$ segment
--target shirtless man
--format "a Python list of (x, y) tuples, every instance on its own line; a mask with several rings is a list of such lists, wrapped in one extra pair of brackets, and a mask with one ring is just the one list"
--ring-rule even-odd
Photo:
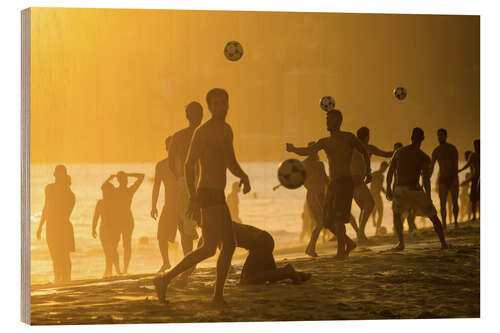
[(346, 258), (356, 245), (346, 234), (346, 229), (344, 224), (350, 222), (352, 201), (354, 193), (354, 188), (351, 170), (351, 162), (353, 151), (358, 150), (364, 158), (367, 184), (371, 179), (371, 174), (369, 156), (364, 146), (361, 142), (354, 134), (340, 130), (343, 117), (341, 112), (337, 109), (327, 112), (327, 128), (330, 133), (330, 137), (326, 137), (319, 140), (311, 146), (299, 148), (291, 144), (287, 144), (287, 151), (295, 153), (302, 156), (307, 156), (316, 153), (323, 148), (329, 161), (329, 169), (330, 182), (328, 188), (324, 208), (325, 214), (323, 221), (325, 227), (331, 230), (337, 237), (338, 246), (337, 251), (337, 258)]
[(458, 203), (458, 192), (459, 188), (458, 173), (458, 152), (455, 146), (447, 142), (447, 130), (441, 127), (437, 132), (439, 144), (434, 150), (432, 154), (431, 171), (431, 175), (432, 175), (436, 161), (439, 163), (438, 190), (440, 201), (441, 220), (446, 231), (446, 220), (448, 195), (450, 192), (453, 206), (453, 212), (455, 227), (458, 227), (458, 214), (459, 210)]
[[(352, 156), (351, 169), (354, 185), (354, 199), (361, 210), (359, 218), (359, 226), (358, 239), (361, 241), (366, 241), (365, 229), (367, 221), (373, 210), (375, 203), (369, 189), (363, 180), (366, 174), (365, 162), (361, 153), (355, 150)], [(373, 145), (369, 144), (370, 133), (368, 127), (360, 127), (357, 132), (357, 136), (363, 145), (370, 159), (372, 155), (389, 158), (393, 156), (393, 151), (383, 151)]]
[(474, 151), (470, 154), (465, 166), (458, 171), (461, 172), (466, 169), (470, 167), (471, 176), (470, 180), (471, 184), (470, 191), (470, 199), (473, 218), (472, 216), (473, 221), (476, 221), (476, 215), (477, 205), (480, 200), (480, 140), (476, 139), (474, 142)]
[[(156, 163), (153, 189), (152, 194), (152, 202), (151, 217), (156, 220), (158, 216), (157, 203), (159, 195), (161, 184), (163, 184), (164, 190), (164, 203), (158, 223), (157, 236), (158, 242), (163, 263), (159, 271), (159, 272), (163, 272), (171, 267), (168, 255), (168, 242), (173, 243), (175, 239), (177, 230), (179, 223), (178, 214), (176, 210), (176, 180), (174, 175), (169, 166), (169, 157), (168, 157)], [(172, 137), (170, 135), (165, 141), (166, 152), (168, 153)], [(183, 237), (181, 232), (181, 238)]]
[[(317, 257), (316, 248), (317, 240), (321, 231), (324, 227), (323, 220), (324, 211), (323, 207), (325, 199), (326, 191), (329, 181), (323, 162), (320, 161), (317, 152), (308, 156), (303, 162), (307, 176), (304, 186), (307, 190), (306, 197), (306, 201), (313, 224), (313, 228), (310, 240), (305, 252), (308, 255), (312, 257)], [(316, 142), (309, 142), (308, 146), (312, 146)]]
[(186, 186), (184, 167), (189, 147), (194, 131), (201, 123), (203, 115), (203, 110), (201, 105), (197, 102), (192, 102), (186, 106), (186, 117), (189, 122), (189, 126), (175, 133), (174, 133), (170, 147), (169, 154), (168, 164), (176, 179), (176, 208), (179, 224), (178, 226), (181, 238), (181, 243), (184, 254), (185, 255), (193, 250), (193, 241), (199, 237), (196, 231), (196, 222), (188, 217), (185, 213), (188, 209), (189, 198)]
[(384, 174), (388, 167), (388, 163), (384, 160), (380, 165), (380, 169), (372, 173), (372, 181), (370, 185), (370, 191), (375, 203), (375, 209), (372, 214), (372, 216), (376, 230), (376, 234), (378, 235), (380, 231), (381, 224), (382, 224), (384, 208), (381, 193), (387, 193), (383, 187), (384, 178)]
[[(392, 200), (394, 227), (400, 243), (392, 250), (402, 250), (405, 248), (403, 236), (403, 232), (402, 215), (414, 209), (415, 215), (429, 217), (440, 240), (442, 249), (447, 247), (441, 223), (437, 216), (437, 212), (431, 200), (430, 167), (431, 159), (420, 148), (421, 144), (424, 139), (424, 133), (422, 129), (414, 127), (411, 138), (412, 143), (396, 151), (391, 161), (387, 175), (386, 194), (388, 200)], [(423, 179), (423, 185), (425, 192), (421, 188), (419, 181), (421, 174)], [(392, 187), (392, 181), (395, 174), (395, 180), (394, 191)]]
[[(245, 195), (251, 189), (248, 176), (241, 168), (236, 158), (233, 145), (233, 133), (229, 124), (225, 122), (229, 105), (227, 91), (217, 88), (209, 91), (206, 99), (212, 118), (197, 129), (193, 136), (185, 166), (186, 182), (189, 194), (189, 208), (187, 213), (190, 217), (195, 219), (201, 215), (201, 225), (203, 240), (202, 246), (185, 256), (173, 269), (154, 279), (154, 283), (159, 302), (165, 302), (166, 288), (173, 278), (215, 254), (218, 243), (222, 244), (221, 249), (217, 262), (217, 275), (213, 300), (213, 304), (224, 305), (223, 289), (235, 247), (235, 239), (230, 214), (225, 200), (226, 172), (228, 168), (239, 179)], [(197, 188), (195, 182), (195, 165), (200, 162), (200, 177)]]
[[(417, 229), (415, 222), (416, 218), (415, 214), (413, 210), (410, 210), (407, 215), (407, 218), (406, 218), (409, 228), (409, 232), (411, 233)], [(396, 142), (394, 145), (394, 152), (403, 147), (403, 144), (400, 142)], [(404, 217), (402, 217), (403, 219), (403, 223), (404, 221)]]

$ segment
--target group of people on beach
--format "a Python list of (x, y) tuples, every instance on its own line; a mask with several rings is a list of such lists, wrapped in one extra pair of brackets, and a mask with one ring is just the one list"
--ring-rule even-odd
[[(158, 299), (165, 303), (167, 287), (175, 278), (180, 283), (187, 283), (187, 279), (198, 263), (216, 254), (219, 248), (213, 303), (224, 304), (223, 289), (235, 248), (240, 247), (250, 251), (241, 272), (241, 283), (258, 284), (288, 279), (300, 284), (310, 278), (310, 274), (297, 271), (291, 264), (278, 268), (273, 257), (274, 241), (270, 234), (253, 226), (243, 224), (229, 210), (225, 193), (227, 169), (239, 180), (232, 192), (237, 197), (240, 187), (245, 195), (251, 190), (249, 177), (240, 166), (234, 150), (232, 128), (225, 120), (229, 109), (229, 97), (225, 89), (215, 88), (206, 93), (206, 102), (212, 118), (202, 124), (203, 109), (200, 103), (192, 102), (186, 106), (186, 115), (189, 125), (164, 141), (168, 157), (156, 163), (150, 216), (158, 221), (157, 238), (163, 262), (158, 275), (153, 281)], [(458, 218), (458, 173), (470, 167), (470, 200), (474, 220), (479, 199), (479, 140), (474, 141), (474, 151), (469, 154), (467, 164), (458, 170), (458, 153), (455, 147), (447, 142), (446, 130), (438, 129), (439, 146), (434, 150), (431, 158), (420, 149), (424, 136), (423, 129), (413, 128), (410, 145), (395, 144), (393, 151), (384, 151), (369, 143), (370, 133), (367, 127), (360, 128), (356, 134), (341, 130), (343, 118), (341, 111), (333, 109), (326, 113), (326, 125), (330, 135), (301, 148), (286, 143), (286, 151), (305, 157), (304, 163), (307, 173), (305, 185), (307, 190), (306, 201), (314, 226), (306, 252), (309, 256), (316, 256), (316, 242), (322, 230), (327, 229), (337, 237), (337, 259), (347, 258), (357, 244), (346, 233), (345, 224), (350, 223), (356, 230), (358, 241), (366, 240), (365, 227), (374, 208), (378, 213), (376, 228), (380, 230), (382, 218), (380, 191), (392, 202), (394, 226), (399, 242), (394, 250), (404, 250), (403, 219), (414, 220), (415, 216), (425, 216), (431, 220), (443, 248), (447, 248), (444, 232), (446, 217), (446, 203), (451, 193), (455, 226)], [(105, 276), (110, 276), (114, 265), (116, 273), (121, 273), (117, 250), (118, 242), (122, 237), (124, 249), (124, 274), (130, 261), (131, 238), (134, 222), (130, 206), (134, 195), (144, 179), (144, 174), (119, 172), (108, 177), (102, 185), (102, 199), (97, 202), (92, 227), (92, 235), (97, 238), (97, 225), (100, 217), (99, 237), (104, 250), (106, 261)], [(75, 199), (70, 187), (70, 178), (63, 166), (57, 166), (54, 173), (55, 183), (47, 185), (44, 208), (37, 235), (40, 237), (43, 224), (47, 221), (47, 240), (54, 265), (56, 281), (67, 281), (70, 276), (69, 252), (74, 251), (73, 231), (69, 219)], [(442, 223), (432, 202), (430, 179), (436, 162), (440, 165), (438, 176)], [(168, 253), (168, 243), (174, 241), (178, 229), (185, 257), (172, 268)], [(372, 155), (391, 158), (390, 163), (383, 162), (378, 171), (371, 173), (370, 160)], [(358, 226), (350, 211), (353, 199), (361, 209)], [(156, 208), (162, 183), (164, 187), (164, 204), (160, 214)], [(318, 156), (320, 150), (325, 151), (329, 164), (329, 175)], [(133, 185), (128, 186), (128, 177), (137, 178)], [(383, 189), (384, 173), (387, 168), (386, 187)], [(120, 186), (116, 187), (111, 182), (115, 177)], [(371, 189), (366, 185), (372, 181)]]

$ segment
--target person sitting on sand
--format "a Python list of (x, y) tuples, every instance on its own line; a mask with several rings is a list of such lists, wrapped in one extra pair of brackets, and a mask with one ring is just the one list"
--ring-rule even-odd
[[(392, 250), (402, 250), (405, 248), (403, 235), (402, 215), (413, 209), (416, 215), (429, 217), (440, 240), (442, 249), (447, 248), (447, 246), (441, 222), (437, 216), (437, 212), (431, 199), (430, 168), (431, 161), (429, 156), (420, 149), (421, 144), (424, 139), (424, 131), (420, 128), (414, 128), (411, 137), (412, 142), (411, 144), (396, 151), (391, 161), (387, 175), (386, 194), (388, 200), (393, 201), (392, 206), (393, 211), (394, 227), (400, 243)], [(422, 175), (424, 191), (420, 186), (419, 181), (420, 175)], [(395, 180), (394, 191), (392, 187), (392, 181), (395, 173)]]
[(92, 226), (92, 237), (97, 239), (97, 231), (96, 231), (99, 218), (101, 219), (99, 230), (99, 238), (103, 248), (105, 259), (105, 267), (104, 278), (111, 277), (113, 265), (117, 274), (121, 274), (119, 263), (119, 257), (117, 249), (120, 237), (120, 233), (116, 221), (116, 203), (113, 194), (114, 189), (113, 185), (109, 182), (114, 176), (113, 174), (109, 179), (104, 182), (101, 187), (102, 193), (102, 199), (98, 200), (95, 209)]
[(351, 209), (354, 192), (354, 186), (351, 171), (351, 163), (353, 151), (357, 150), (362, 154), (365, 164), (365, 182), (369, 183), (371, 179), (371, 172), (369, 156), (364, 146), (361, 142), (354, 134), (340, 130), (343, 118), (342, 113), (335, 109), (327, 113), (327, 128), (330, 132), (330, 136), (321, 139), (311, 146), (299, 148), (289, 143), (286, 146), (287, 151), (295, 153), (302, 156), (306, 156), (316, 153), (321, 149), (325, 151), (329, 162), (329, 172), (330, 182), (328, 188), (324, 207), (325, 215), (323, 220), (326, 227), (332, 231), (337, 237), (338, 246), (337, 249), (337, 258), (346, 258), (357, 245), (346, 234), (345, 223), (349, 223), (351, 218)]

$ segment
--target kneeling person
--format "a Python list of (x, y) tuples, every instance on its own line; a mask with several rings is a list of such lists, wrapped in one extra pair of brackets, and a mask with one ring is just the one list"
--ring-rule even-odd
[(237, 246), (248, 250), (249, 254), (243, 266), (240, 281), (241, 284), (262, 284), (268, 282), (275, 282), (287, 279), (291, 279), (295, 283), (302, 283), (310, 278), (312, 274), (301, 272), (297, 272), (290, 263), (280, 269), (276, 265), (273, 254), (274, 246), (274, 241), (271, 235), (267, 232), (252, 226), (233, 222), (233, 228), (236, 240)]

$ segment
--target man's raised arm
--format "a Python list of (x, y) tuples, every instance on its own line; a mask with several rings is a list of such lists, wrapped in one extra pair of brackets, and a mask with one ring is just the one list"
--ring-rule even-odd
[(289, 143), (286, 144), (286, 151), (294, 153), (300, 156), (308, 156), (315, 153), (320, 152), (318, 151), (322, 149), (322, 145), (319, 141), (307, 147), (295, 147), (293, 144)]
[(368, 151), (369, 153), (377, 156), (389, 158), (393, 156), (394, 151), (384, 151), (373, 145), (369, 144), (368, 147)]

